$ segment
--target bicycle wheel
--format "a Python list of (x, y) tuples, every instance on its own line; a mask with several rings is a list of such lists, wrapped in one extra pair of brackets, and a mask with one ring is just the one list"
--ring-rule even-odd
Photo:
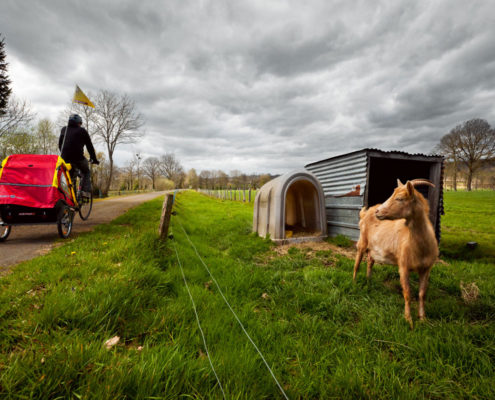
[(60, 237), (64, 239), (68, 238), (72, 230), (74, 214), (68, 206), (64, 206), (63, 210), (60, 213), (59, 217), (57, 221), (57, 226), (58, 232)]
[(92, 209), (93, 197), (91, 191), (90, 194), (90, 198), (82, 196), (79, 191), (78, 201), (79, 205), (78, 213), (79, 212), (80, 217), (83, 221), (88, 219)]
[(11, 226), (0, 226), (0, 242), (1, 242), (5, 241), (8, 237), (11, 231)]

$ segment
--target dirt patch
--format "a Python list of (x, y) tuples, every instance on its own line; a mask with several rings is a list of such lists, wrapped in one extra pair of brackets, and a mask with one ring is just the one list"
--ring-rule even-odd
[(309, 242), (299, 243), (280, 245), (275, 247), (274, 250), (278, 255), (286, 255), (290, 248), (297, 248), (303, 250), (311, 255), (319, 251), (330, 251), (344, 256), (351, 259), (354, 259), (356, 255), (356, 250), (352, 248), (343, 248), (327, 242), (323, 241), (319, 242)]

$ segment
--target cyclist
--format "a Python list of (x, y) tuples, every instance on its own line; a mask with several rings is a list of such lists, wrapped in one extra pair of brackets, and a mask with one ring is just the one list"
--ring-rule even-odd
[(61, 156), (64, 161), (71, 164), (73, 168), (76, 168), (80, 170), (82, 175), (81, 179), (82, 195), (86, 197), (90, 197), (91, 185), (90, 171), (88, 161), (84, 156), (84, 146), (86, 146), (90, 156), (90, 161), (94, 164), (99, 164), (95, 152), (91, 139), (87, 131), (82, 126), (82, 118), (77, 114), (73, 114), (69, 116), (68, 127), (62, 128), (59, 140), (59, 148), (61, 152)]

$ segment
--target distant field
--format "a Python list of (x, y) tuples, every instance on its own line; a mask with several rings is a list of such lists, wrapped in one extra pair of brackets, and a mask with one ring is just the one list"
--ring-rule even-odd
[[(484, 260), (495, 264), (495, 191), (478, 191), (468, 192), (462, 191), (458, 192), (448, 191), (444, 193), (445, 214), (442, 218), (442, 239), (441, 248), (443, 255), (456, 259), (477, 260)], [(469, 251), (466, 247), (466, 242), (474, 241), (478, 242), (478, 247), (473, 251)]]
[[(357, 284), (352, 283), (352, 260), (331, 251), (292, 248), (280, 255), (269, 241), (251, 234), (252, 204), (218, 200), (192, 192), (178, 193), (171, 228), (175, 239), (163, 246), (156, 237), (162, 201), (149, 202), (93, 233), (82, 235), (46, 256), (17, 266), (12, 274), (0, 280), (0, 398), (127, 398), (200, 399), (223, 398), (210, 366), (176, 256), (177, 252), (192, 294), (213, 364), (228, 399), (265, 399), (282, 398), (281, 392), (224, 302), (215, 285), (186, 236), (190, 237), (228, 300), (291, 399), (367, 398), (376, 399), (402, 398), (411, 399), (495, 398), (495, 279), (493, 257), (493, 194), (446, 193), (442, 246), (445, 261), (433, 268), (426, 306), (427, 323), (417, 323), (413, 331), (403, 319), (403, 300), (396, 267), (378, 266), (370, 283), (361, 270)], [(104, 341), (118, 335), (121, 341), (110, 350), (105, 349)], [(465, 249), (468, 238), (481, 244), (472, 254)], [(460, 283), (479, 289), (463, 298)], [(413, 293), (417, 294), (417, 277), (412, 278)]]

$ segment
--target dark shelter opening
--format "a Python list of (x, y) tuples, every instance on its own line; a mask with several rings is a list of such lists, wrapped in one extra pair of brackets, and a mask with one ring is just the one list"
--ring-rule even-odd
[(285, 201), (285, 237), (294, 236), (305, 236), (319, 234), (321, 233), (319, 229), (320, 224), (318, 192), (314, 186), (310, 181), (301, 180), (295, 182), (288, 188)]
[[(378, 203), (382, 203), (390, 197), (397, 185), (397, 179), (400, 179), (402, 183), (406, 183), (407, 180), (411, 180), (419, 178), (430, 179), (430, 171), (433, 163), (422, 161), (396, 159), (380, 158), (371, 157), (369, 162), (368, 189), (366, 206), (370, 207)], [(419, 186), (415, 188), (428, 200), (429, 187), (423, 186)]]

